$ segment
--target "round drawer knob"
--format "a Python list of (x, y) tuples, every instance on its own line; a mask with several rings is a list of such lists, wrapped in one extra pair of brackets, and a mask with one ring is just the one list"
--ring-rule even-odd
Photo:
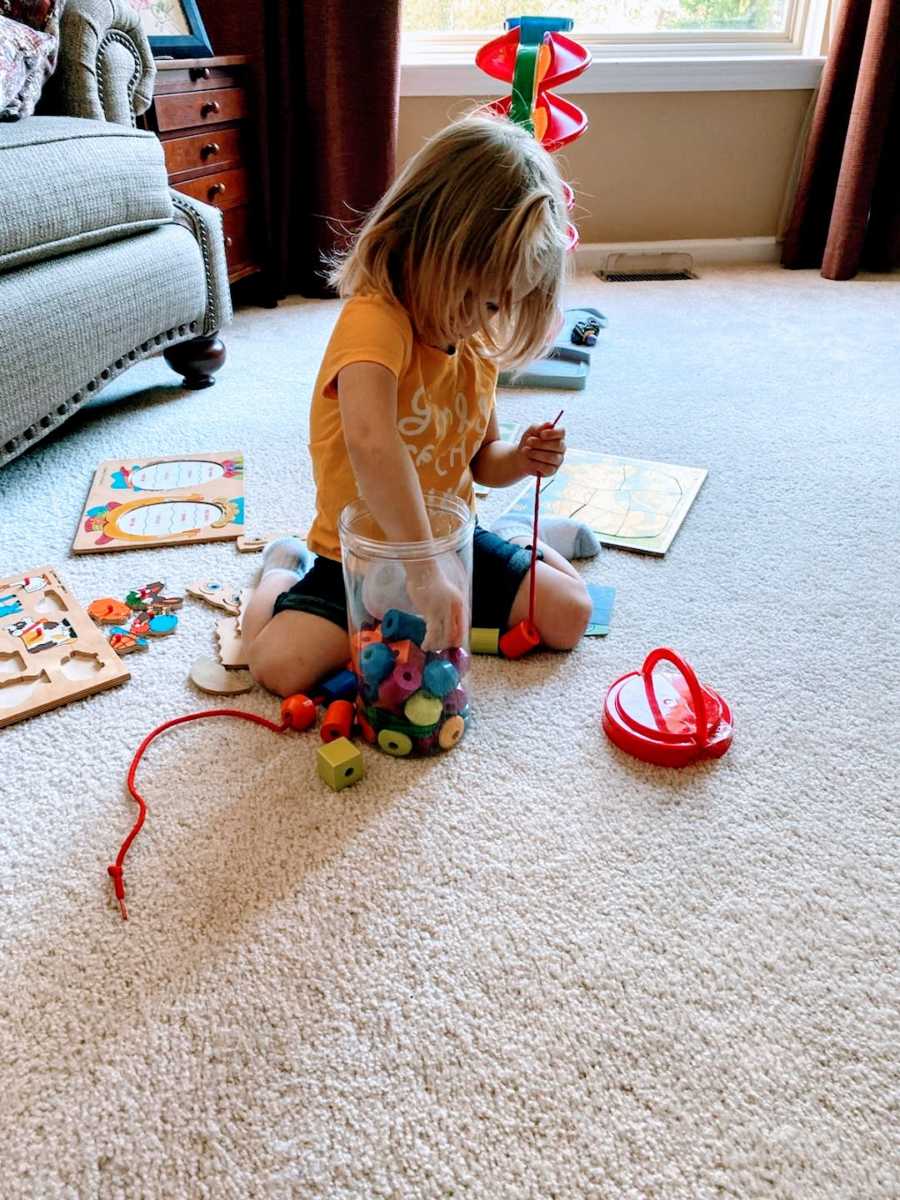
[(226, 235), (224, 242), (226, 249), (231, 249), (233, 245), (233, 237), (229, 235)]
[(226, 185), (221, 182), (217, 182), (208, 189), (208, 195), (211, 201), (212, 200), (219, 196), (223, 195), (226, 191)]
[(214, 100), (204, 104), (201, 109), (201, 116), (205, 117), (209, 115), (219, 114), (220, 110), (220, 106), (219, 102)]
[(211, 72), (209, 67), (197, 68), (195, 67), (190, 70), (190, 77), (194, 80), (200, 79), (207, 80), (211, 77)]
[(214, 156), (219, 154), (221, 150), (220, 144), (213, 142), (205, 144), (202, 148), (201, 153), (203, 157)]

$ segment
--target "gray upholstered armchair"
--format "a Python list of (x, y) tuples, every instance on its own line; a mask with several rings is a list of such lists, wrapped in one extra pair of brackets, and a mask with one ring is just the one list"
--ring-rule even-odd
[(0, 124), (0, 466), (17, 456), (92, 398), (111, 380), (137, 361), (161, 352), (189, 387), (207, 387), (224, 360), (224, 348), (216, 335), (231, 316), (221, 217), (217, 210), (169, 189), (162, 150), (154, 134), (136, 129), (136, 118), (151, 102), (155, 68), (137, 16), (122, 0), (67, 0), (62, 22), (59, 64), (43, 95), (39, 115)]

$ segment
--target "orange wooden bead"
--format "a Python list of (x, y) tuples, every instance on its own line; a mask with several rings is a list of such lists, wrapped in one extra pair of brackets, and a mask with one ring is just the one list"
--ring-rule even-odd
[(336, 700), (328, 706), (320, 732), (321, 739), (324, 743), (329, 743), (341, 737), (349, 739), (352, 731), (354, 716), (354, 705), (348, 700)]
[(405, 665), (413, 665), (423, 669), (425, 664), (425, 654), (418, 645), (409, 639), (405, 639), (390, 644), (398, 663)]
[(281, 710), (282, 721), (296, 731), (303, 731), (315, 724), (316, 716), (316, 706), (310, 698), (302, 693), (298, 693), (285, 698), (282, 703)]
[(357, 670), (360, 656), (365, 647), (374, 642), (382, 641), (380, 629), (361, 630), (351, 636), (350, 641), (351, 652), (350, 669)]
[(529, 653), (539, 645), (541, 640), (540, 635), (536, 627), (526, 619), (524, 619), (504, 634), (499, 641), (499, 647), (502, 654), (509, 659), (517, 659)]

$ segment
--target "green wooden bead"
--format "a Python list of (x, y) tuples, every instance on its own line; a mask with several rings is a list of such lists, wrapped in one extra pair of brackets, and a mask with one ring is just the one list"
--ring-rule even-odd
[(378, 736), (378, 744), (380, 748), (390, 755), (401, 757), (410, 755), (413, 745), (411, 738), (404, 733), (387, 729), (382, 729)]
[(440, 699), (423, 690), (418, 690), (406, 703), (404, 707), (404, 713), (411, 724), (421, 726), (432, 726), (439, 720), (442, 713), (443, 705)]
[(470, 632), (470, 651), (475, 654), (486, 654), (499, 655), (499, 641), (500, 633), (499, 629), (472, 628)]
[(346, 738), (340, 737), (329, 743), (320, 746), (317, 753), (317, 773), (333, 790), (338, 791), (354, 783), (364, 776), (364, 764), (359, 750)]

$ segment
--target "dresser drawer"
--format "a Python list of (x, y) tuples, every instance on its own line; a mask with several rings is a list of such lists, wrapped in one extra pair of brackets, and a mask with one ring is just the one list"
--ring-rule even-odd
[(212, 173), (175, 185), (178, 190), (195, 198), (224, 210), (247, 203), (249, 194), (247, 173), (243, 168)]
[(185, 129), (203, 125), (213, 125), (245, 118), (249, 114), (245, 90), (241, 88), (222, 89), (212, 89), (187, 94), (177, 93), (158, 95), (154, 102), (157, 125), (160, 133), (175, 129)]
[(254, 259), (251, 230), (250, 211), (249, 206), (239, 206), (223, 211), (223, 224), (227, 262), (230, 272), (240, 267), (252, 263)]
[(238, 165), (242, 162), (241, 145), (241, 132), (239, 128), (231, 127), (209, 132), (202, 132), (192, 136), (171, 138), (162, 142), (167, 170), (170, 175), (201, 169), (212, 169), (219, 170)]
[(158, 72), (153, 92), (156, 96), (174, 92), (181, 93), (213, 89), (234, 87), (241, 82), (242, 66), (222, 66), (197, 65), (190, 67), (179, 67)]

